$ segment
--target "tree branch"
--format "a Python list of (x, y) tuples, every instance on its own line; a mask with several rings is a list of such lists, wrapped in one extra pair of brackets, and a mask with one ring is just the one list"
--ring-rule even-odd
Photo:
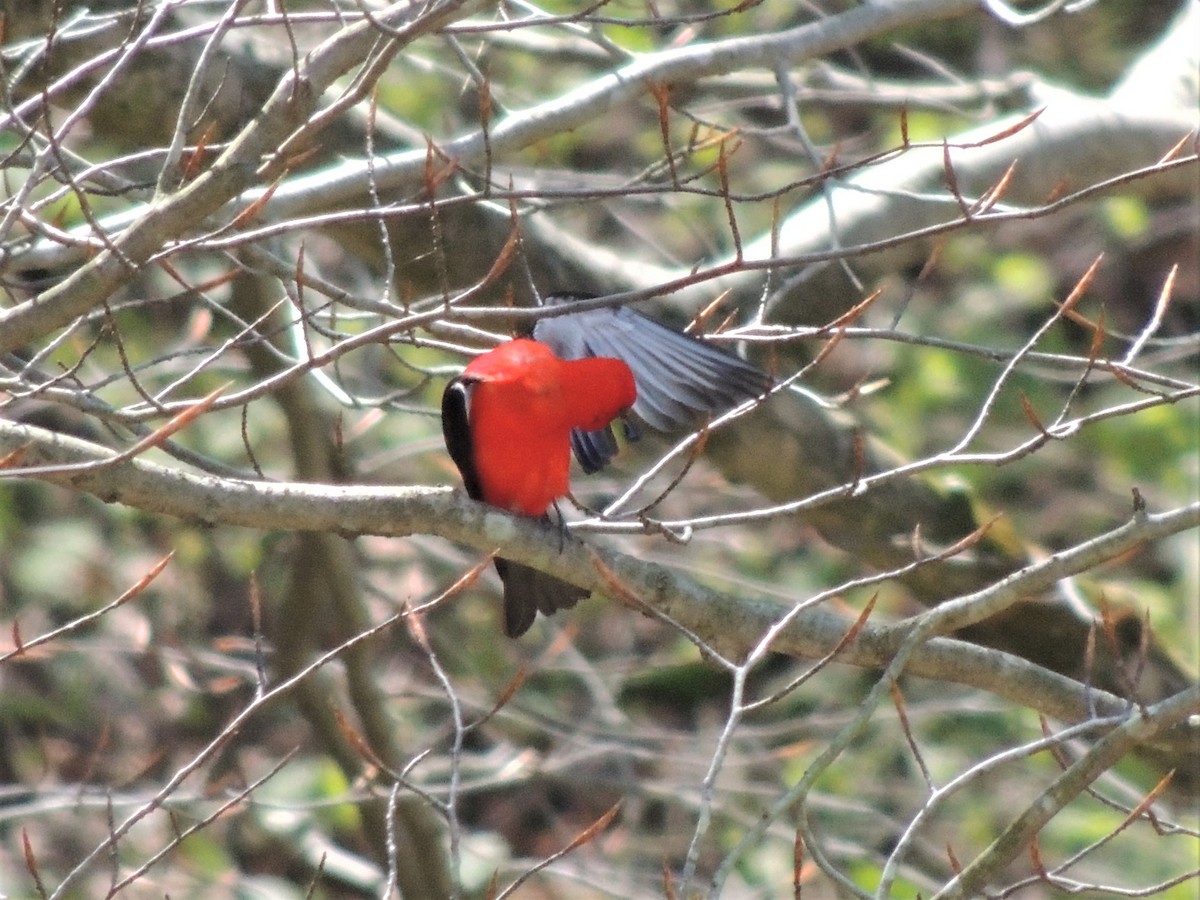
[[(187, 233), (264, 177), (264, 159), (272, 162), (275, 169), (286, 168), (289, 160), (276, 158), (279, 150), (308, 131), (320, 96), (340, 77), (369, 57), (381, 37), (374, 21), (363, 21), (339, 32), (309, 54), (283, 78), (257, 118), (247, 126), (217, 160), (178, 193), (156, 200), (90, 261), (36, 299), (0, 312), (0, 354), (10, 352), (61, 328), (113, 294), (129, 276), (130, 270), (146, 263), (169, 242)], [(445, 0), (422, 14), (414, 16), (412, 3), (396, 3), (374, 20), (397, 29), (389, 35), (391, 55), (414, 40), (482, 7), (485, 0)], [(251, 208), (255, 202), (249, 199), (242, 208)], [(318, 125), (331, 124), (325, 118)]]
[[(742, 657), (787, 610), (774, 601), (722, 594), (705, 588), (676, 573), (624, 554), (570, 540), (561, 546), (557, 529), (468, 500), (450, 488), (353, 486), (238, 481), (188, 474), (136, 459), (109, 466), (114, 451), (35, 427), (0, 420), (0, 454), (20, 453), (21, 467), (0, 472), (7, 477), (29, 477), (92, 494), (105, 502), (115, 502), (201, 524), (400, 537), (432, 533), (486, 552), (502, 551), (504, 555), (610, 596), (614, 577), (642, 603), (697, 634), (714, 652), (731, 659)], [(1083, 721), (1093, 714), (1116, 715), (1129, 708), (1128, 702), (1004, 653), (936, 637), (913, 650), (907, 673), (975, 686), (1068, 722)], [(1012, 600), (1095, 565), (1098, 542), (1110, 558), (1148, 542), (1200, 526), (1200, 502), (1162, 514), (1142, 516), (1090, 542), (1031, 565), (994, 588), (989, 596)], [(817, 609), (799, 614), (771, 648), (777, 652), (820, 660), (843, 641), (850, 623), (842, 617)], [(910, 636), (908, 627), (867, 624), (837, 660), (870, 669), (886, 665)], [(94, 465), (64, 471), (61, 466)]]

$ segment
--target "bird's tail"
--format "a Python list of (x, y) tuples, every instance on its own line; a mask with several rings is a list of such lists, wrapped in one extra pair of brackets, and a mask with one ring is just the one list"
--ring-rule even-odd
[(590, 592), (550, 575), (507, 559), (497, 558), (495, 564), (504, 586), (504, 632), (511, 638), (519, 637), (531, 627), (538, 611), (548, 616), (559, 610), (572, 608), (582, 599), (588, 596)]

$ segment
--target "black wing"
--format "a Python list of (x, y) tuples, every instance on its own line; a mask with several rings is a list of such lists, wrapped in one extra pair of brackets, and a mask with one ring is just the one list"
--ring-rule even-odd
[[(548, 345), (561, 359), (576, 359), (590, 356), (611, 357), (623, 360), (634, 374), (638, 396), (632, 410), (655, 430), (672, 431), (693, 426), (699, 418), (716, 416), (749, 399), (763, 395), (771, 387), (771, 376), (747, 361), (691, 335), (684, 334), (624, 307), (607, 307), (538, 320), (533, 329), (534, 338)], [(616, 454), (617, 446), (610, 427), (592, 432), (573, 432), (572, 445), (585, 473), (599, 470)], [(550, 305), (585, 299), (585, 295), (550, 295), (545, 302)]]
[(474, 460), (474, 450), (470, 432), (469, 414), (471, 383), (460, 376), (453, 379), (448, 383), (443, 393), (441, 415), (444, 440), (448, 451), (460, 472), (468, 495), (474, 500), (482, 500), (482, 489)]

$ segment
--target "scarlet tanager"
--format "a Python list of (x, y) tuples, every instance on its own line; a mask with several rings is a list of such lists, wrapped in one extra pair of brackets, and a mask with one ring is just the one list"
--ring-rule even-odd
[[(572, 448), (585, 472), (599, 471), (618, 452), (610, 423), (630, 410), (656, 430), (671, 431), (693, 425), (698, 419), (719, 414), (748, 399), (763, 395), (772, 384), (767, 374), (739, 357), (624, 308), (605, 307), (538, 320), (531, 338), (515, 338), (475, 358), (446, 388), (441, 402), (444, 439), (470, 497), (525, 516), (546, 518), (547, 507), (569, 491), (569, 463)], [(547, 614), (573, 606), (589, 592), (563, 580), (500, 557), (494, 562), (504, 585), (505, 633), (518, 638), (532, 625), (538, 611)], [(585, 294), (558, 294), (545, 298), (548, 306), (588, 299)], [(631, 423), (626, 421), (628, 437), (637, 439)]]

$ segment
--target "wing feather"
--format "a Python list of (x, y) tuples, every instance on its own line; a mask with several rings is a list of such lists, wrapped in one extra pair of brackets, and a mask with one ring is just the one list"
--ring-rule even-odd
[[(770, 376), (756, 366), (727, 351), (691, 335), (681, 333), (625, 307), (596, 309), (538, 320), (533, 329), (534, 338), (548, 345), (562, 359), (577, 359), (595, 355), (620, 359), (631, 368), (637, 387), (637, 399), (632, 410), (652, 428), (667, 432), (693, 427), (699, 419), (716, 416), (749, 399), (763, 395), (771, 386)], [(616, 454), (617, 446), (610, 427), (596, 432), (575, 432), (571, 443), (584, 470), (591, 473), (603, 467)], [(568, 303), (587, 298), (579, 293), (547, 296), (546, 305)]]
[(474, 451), (469, 422), (471, 384), (460, 376), (453, 379), (447, 384), (442, 397), (442, 424), (444, 440), (449, 453), (460, 472), (468, 496), (476, 500), (483, 500), (483, 492), (474, 458)]

